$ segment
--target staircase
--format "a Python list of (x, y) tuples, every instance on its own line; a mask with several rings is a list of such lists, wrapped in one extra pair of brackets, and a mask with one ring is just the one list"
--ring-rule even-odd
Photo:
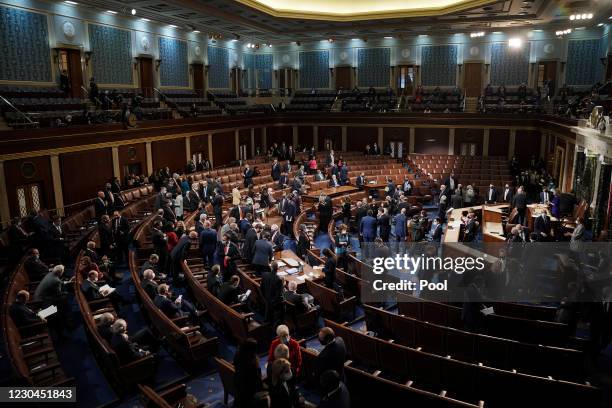
[(476, 97), (466, 97), (465, 100), (465, 110), (463, 110), (467, 113), (476, 113), (478, 109), (478, 98)]

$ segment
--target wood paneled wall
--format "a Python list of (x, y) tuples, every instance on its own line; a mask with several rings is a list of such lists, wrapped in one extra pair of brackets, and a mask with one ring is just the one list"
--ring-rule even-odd
[(122, 182), (127, 174), (127, 166), (131, 164), (139, 164), (141, 169), (141, 173), (146, 173), (146, 147), (145, 143), (140, 143), (132, 145), (126, 146), (121, 146), (118, 148), (119, 158), (119, 164)]
[(489, 147), (488, 152), (489, 156), (502, 156), (507, 157), (509, 149), (510, 133), (509, 129), (490, 129), (489, 143)]
[(325, 139), (332, 139), (333, 149), (336, 150), (341, 150), (341, 126), (319, 126), (318, 135), (318, 149), (323, 151), (325, 144)]
[(255, 128), (254, 136), (255, 142), (255, 149), (257, 153), (257, 148), (259, 147), (262, 154), (265, 153), (264, 144), (263, 146), (262, 128)]
[(415, 153), (426, 154), (448, 154), (449, 150), (449, 130), (445, 128), (415, 128)]
[(303, 147), (305, 147), (303, 146), (309, 147), (313, 145), (313, 127), (311, 126), (298, 126), (298, 144)]
[(408, 152), (408, 147), (410, 135), (410, 128), (404, 127), (406, 128), (383, 128), (383, 147), (387, 145), (388, 143), (392, 142), (396, 142), (400, 141), (404, 143), (405, 147), (405, 151)]
[(109, 182), (113, 176), (112, 153), (110, 148), (104, 149), (97, 149), (79, 152), (63, 154), (59, 156), (61, 172), (61, 176), (64, 205), (68, 205), (89, 199), (95, 198), (96, 192), (103, 188), (106, 182)]
[(241, 129), (239, 132), (239, 145), (246, 145), (247, 147), (247, 158), (251, 158), (251, 130), (249, 129)]
[(183, 173), (186, 163), (186, 147), (184, 138), (179, 138), (177, 139), (173, 139), (153, 142), (151, 146), (153, 161), (153, 168), (154, 170), (162, 168), (169, 167), (172, 172), (176, 172)]
[(292, 144), (292, 133), (293, 131), (291, 126), (272, 126), (267, 128), (267, 143), (269, 147), (276, 143), (280, 146), (284, 142), (288, 146)]
[(363, 151), (366, 145), (371, 145), (377, 141), (378, 137), (378, 127), (347, 127), (347, 150), (358, 151)]
[(219, 166), (226, 165), (236, 160), (236, 150), (234, 132), (223, 132), (219, 133), (213, 134), (212, 144), (213, 148), (213, 154), (214, 166)]
[(515, 140), (515, 154), (521, 166), (528, 166), (531, 156), (535, 156), (536, 160), (540, 157), (540, 150), (541, 136), (540, 131), (534, 130), (517, 130)]

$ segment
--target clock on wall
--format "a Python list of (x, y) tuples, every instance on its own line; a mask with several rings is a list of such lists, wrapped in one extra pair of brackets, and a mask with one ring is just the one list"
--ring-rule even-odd
[(146, 36), (142, 36), (140, 40), (140, 44), (143, 50), (143, 51), (148, 52), (150, 48), (150, 41), (148, 37)]
[(195, 45), (194, 50), (195, 55), (199, 57), (201, 54), (201, 48), (200, 46), (196, 46)]
[(76, 33), (76, 29), (73, 23), (69, 21), (64, 21), (62, 25), (62, 31), (65, 37), (69, 39), (75, 38), (74, 37)]

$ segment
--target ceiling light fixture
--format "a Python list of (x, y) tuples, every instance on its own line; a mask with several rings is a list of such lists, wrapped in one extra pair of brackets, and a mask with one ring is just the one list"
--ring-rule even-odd
[(114, 15), (118, 13), (117, 12), (112, 10), (106, 10), (106, 13)]
[(569, 34), (573, 31), (572, 30), (570, 27), (569, 29), (561, 30), (556, 31), (556, 36), (561, 36)]
[(605, 24), (601, 23), (600, 23), (596, 26), (601, 27)]
[(480, 32), (474, 32), (470, 34), (471, 39), (472, 38), (483, 37), (485, 34), (486, 33), (482, 31)]
[(151, 20), (147, 18), (141, 18), (140, 20), (144, 22), (150, 22)]
[(196, 34), (201, 32), (199, 31), (201, 30), (193, 30), (193, 33), (197, 33)]
[(593, 18), (594, 14), (592, 13), (583, 13), (579, 14), (574, 14), (570, 15), (569, 19), (572, 21), (577, 20), (589, 20)]
[(177, 28), (179, 27), (173, 24), (169, 24), (168, 27), (173, 28)]
[(512, 48), (520, 48), (522, 45), (522, 39), (518, 38), (510, 38), (508, 42), (509, 47)]
[(70, 5), (78, 5), (78, 3), (73, 1), (67, 0), (63, 2)]
[(131, 11), (131, 15), (134, 15), (132, 16), (136, 15), (137, 12), (136, 9), (132, 8)]
[(328, 41), (328, 42), (333, 43), (334, 41), (334, 39), (333, 38), (329, 38)]
[(393, 37), (391, 36), (385, 36), (384, 39), (393, 39)]

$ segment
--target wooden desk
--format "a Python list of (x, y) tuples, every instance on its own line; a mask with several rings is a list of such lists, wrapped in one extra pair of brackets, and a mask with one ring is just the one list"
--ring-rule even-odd
[(348, 185), (344, 186), (334, 187), (313, 191), (308, 192), (308, 194), (301, 195), (304, 202), (317, 202), (321, 194), (323, 194), (330, 197), (334, 197), (342, 195), (354, 193), (360, 191), (356, 187)]
[(372, 191), (377, 191), (379, 197), (385, 198), (386, 194), (385, 188), (387, 187), (387, 183), (385, 182), (381, 183), (377, 182), (374, 182), (376, 183), (368, 183), (364, 184), (364, 190), (368, 194), (366, 195), (371, 196)]
[[(306, 280), (312, 280), (316, 281), (321, 279), (325, 276), (321, 268), (314, 268), (303, 262), (292, 250), (283, 250), (283, 251), (275, 253), (275, 260), (278, 260), (282, 258), (287, 258), (298, 262), (303, 265), (303, 271), (295, 274), (281, 276), (286, 282), (294, 281), (298, 286), (304, 284)], [(281, 268), (280, 266), (278, 271), (283, 272), (287, 269), (293, 268), (284, 264)]]

